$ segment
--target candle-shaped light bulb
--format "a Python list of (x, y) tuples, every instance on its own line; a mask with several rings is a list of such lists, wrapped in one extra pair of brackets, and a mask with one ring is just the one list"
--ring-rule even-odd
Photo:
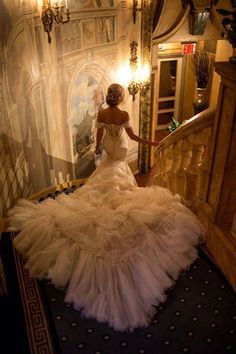
[(141, 70), (141, 81), (144, 82), (149, 80), (150, 72), (150, 68), (148, 64), (149, 63), (146, 63), (142, 65)]

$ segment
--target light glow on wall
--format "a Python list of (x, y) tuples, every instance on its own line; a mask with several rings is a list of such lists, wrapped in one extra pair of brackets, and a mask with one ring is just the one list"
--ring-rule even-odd
[(139, 77), (140, 75), (140, 80), (141, 82), (148, 81), (150, 78), (150, 65), (147, 63), (145, 63), (141, 65), (140, 70)]
[(150, 79), (150, 65), (147, 63), (137, 64), (137, 68), (136, 70), (132, 70), (129, 64), (130, 63), (123, 63), (118, 69), (115, 73), (114, 76), (116, 82), (127, 88), (130, 82), (136, 82), (140, 83), (142, 82), (149, 81)]
[(116, 82), (127, 88), (132, 78), (132, 73), (129, 65), (126, 61), (126, 63), (121, 64), (118, 69), (118, 70), (115, 71), (114, 76)]

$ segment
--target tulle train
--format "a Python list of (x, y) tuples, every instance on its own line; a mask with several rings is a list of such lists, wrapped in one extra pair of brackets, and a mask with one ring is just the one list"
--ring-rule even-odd
[(41, 203), (33, 203), (22, 199), (9, 213), (11, 229), (22, 230), (14, 241), (14, 245), (27, 260), (26, 265), (31, 275), (40, 279), (49, 278), (54, 285), (65, 290), (65, 302), (73, 303), (74, 309), (81, 310), (85, 317), (92, 317), (101, 322), (106, 322), (117, 330), (124, 331), (147, 325), (155, 312), (155, 307), (166, 298), (165, 292), (176, 280), (180, 271), (187, 268), (197, 257), (196, 246), (204, 232), (196, 217), (185, 207), (181, 204), (178, 196), (173, 196), (165, 189), (155, 186), (144, 188), (137, 187), (125, 161), (113, 164), (106, 162), (93, 176), (86, 185), (70, 195), (62, 194), (55, 199), (48, 199)]

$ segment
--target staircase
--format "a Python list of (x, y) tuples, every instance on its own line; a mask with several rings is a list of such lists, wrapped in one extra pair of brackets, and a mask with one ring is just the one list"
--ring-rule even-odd
[(205, 199), (207, 180), (209, 176), (209, 166), (211, 142), (213, 131), (213, 126), (215, 114), (215, 109), (209, 109), (200, 113), (181, 125), (178, 129), (173, 132), (162, 141), (156, 150), (157, 162), (157, 173), (155, 177), (156, 183), (161, 186), (167, 188), (173, 193), (178, 193), (182, 198), (185, 205), (186, 205), (196, 213), (200, 203)]
[(191, 209), (199, 218), (207, 230), (206, 245), (235, 291), (236, 289), (236, 233), (233, 225), (236, 217), (236, 101), (235, 97), (236, 87), (236, 66), (229, 63), (216, 63), (215, 70), (221, 77), (221, 84), (217, 108), (203, 111), (186, 122), (164, 139), (156, 149), (157, 171), (155, 178), (157, 185), (167, 188), (173, 193), (177, 193), (182, 197), (183, 203)]

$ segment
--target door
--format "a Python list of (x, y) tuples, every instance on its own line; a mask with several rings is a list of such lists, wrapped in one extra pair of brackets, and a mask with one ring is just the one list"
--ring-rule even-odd
[(159, 130), (167, 128), (170, 122), (172, 117), (179, 121), (180, 91), (180, 87), (182, 67), (182, 56), (178, 57), (159, 58), (158, 61), (157, 98), (157, 109), (156, 126), (156, 130)]

